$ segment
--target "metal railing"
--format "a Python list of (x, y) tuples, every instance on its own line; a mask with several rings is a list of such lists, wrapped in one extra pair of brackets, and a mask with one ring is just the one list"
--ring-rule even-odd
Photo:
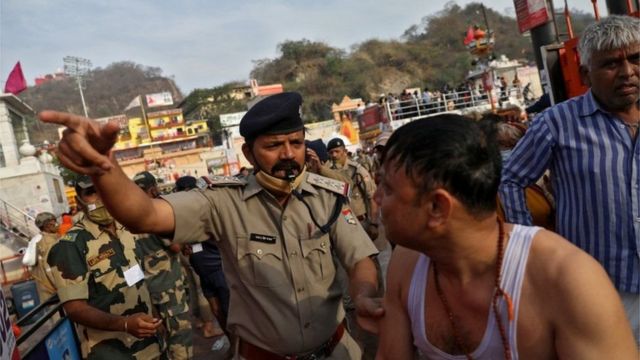
[[(483, 90), (465, 90), (445, 93), (438, 93), (434, 95), (426, 102), (421, 98), (416, 98), (410, 95), (406, 100), (385, 101), (385, 107), (388, 118), (392, 120), (416, 119), (430, 116), (441, 113), (456, 111), (473, 110), (475, 108), (491, 108), (489, 94)], [(501, 103), (507, 103), (520, 105), (518, 99), (522, 98), (522, 90), (517, 87), (512, 87), (507, 90), (506, 94), (501, 94), (500, 91), (492, 91), (492, 99), (496, 107)]]
[[(22, 332), (16, 341), (22, 359), (40, 359), (39, 355), (47, 340), (60, 324), (68, 320), (62, 304), (59, 299), (58, 295), (54, 294), (53, 296), (43, 302), (35, 308), (18, 320), (16, 324)], [(72, 327), (72, 337), (68, 340), (72, 342), (79, 354), (80, 351), (78, 345), (79, 343), (77, 334), (73, 325)]]
[(14, 205), (1, 199), (0, 200), (0, 226), (2, 226), (10, 232), (16, 235), (21, 239), (26, 240), (25, 245), (34, 236), (40, 232), (35, 226), (34, 217), (25, 212)]

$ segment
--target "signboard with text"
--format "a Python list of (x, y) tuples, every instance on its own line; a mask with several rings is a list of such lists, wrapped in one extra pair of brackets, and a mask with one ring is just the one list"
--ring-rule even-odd
[(519, 30), (522, 33), (531, 30), (531, 29), (544, 24), (551, 20), (547, 6), (546, 0), (514, 0), (514, 5), (516, 10), (516, 14)]
[(221, 114), (220, 117), (220, 122), (222, 127), (229, 127), (239, 125), (241, 118), (246, 114), (246, 110), (245, 112), (241, 112), (225, 114)]
[(16, 338), (13, 332), (7, 305), (3, 292), (0, 290), (0, 360), (4, 360), (19, 359), (19, 357), (16, 346)]

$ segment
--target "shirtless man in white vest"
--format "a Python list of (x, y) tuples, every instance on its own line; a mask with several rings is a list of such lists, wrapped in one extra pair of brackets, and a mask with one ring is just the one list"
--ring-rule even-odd
[(496, 141), (476, 123), (457, 115), (444, 115), (413, 122), (398, 129), (389, 140), (383, 157), (382, 180), (374, 197), (381, 209), (388, 239), (397, 245), (389, 266), (388, 285), (384, 300), (385, 315), (379, 324), (380, 340), (377, 359), (413, 359), (417, 350), (422, 357), (433, 359), (638, 359), (638, 350), (620, 299), (606, 273), (597, 261), (558, 235), (543, 229), (503, 223), (497, 220), (495, 200), (500, 179), (501, 161)]

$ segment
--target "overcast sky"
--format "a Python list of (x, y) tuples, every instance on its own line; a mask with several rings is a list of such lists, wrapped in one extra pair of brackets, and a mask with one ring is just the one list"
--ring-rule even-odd
[[(76, 56), (89, 59), (95, 67), (105, 67), (113, 62), (129, 60), (142, 65), (160, 67), (166, 76), (172, 77), (185, 94), (196, 88), (210, 88), (231, 81), (247, 82), (254, 60), (277, 57), (277, 44), (287, 40), (299, 40), (304, 38), (347, 50), (353, 45), (372, 38), (384, 40), (398, 39), (410, 25), (419, 24), (423, 17), (442, 10), (447, 2), (436, 0), (322, 0), (177, 0), (0, 0), (0, 84), (3, 90), (7, 76), (17, 61), (21, 62), (27, 82), (32, 86), (36, 76), (52, 73), (63, 66), (64, 56)], [(484, 5), (504, 14), (514, 16), (513, 0), (486, 0)], [(569, 5), (583, 11), (592, 12), (591, 0), (569, 0)], [(454, 0), (462, 7), (472, 0)], [(602, 0), (599, 3), (601, 14), (606, 14)]]

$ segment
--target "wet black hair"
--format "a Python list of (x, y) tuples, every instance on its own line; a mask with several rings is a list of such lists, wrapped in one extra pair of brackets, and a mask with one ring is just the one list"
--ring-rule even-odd
[(470, 119), (460, 115), (444, 114), (437, 116), (411, 122), (397, 129), (390, 138), (383, 153), (383, 161), (389, 166), (394, 166), (387, 171), (404, 171), (407, 176), (416, 186), (421, 194), (425, 194), (437, 188), (442, 188), (449, 192), (465, 206), (467, 210), (480, 216), (496, 210), (496, 198), (500, 180), (502, 163), (499, 150), (495, 138), (495, 131), (489, 128), (485, 129)]

